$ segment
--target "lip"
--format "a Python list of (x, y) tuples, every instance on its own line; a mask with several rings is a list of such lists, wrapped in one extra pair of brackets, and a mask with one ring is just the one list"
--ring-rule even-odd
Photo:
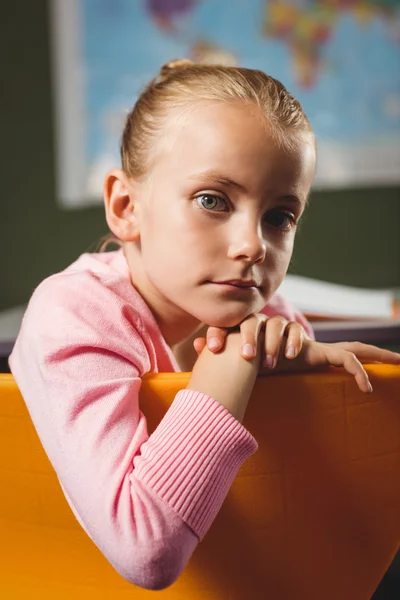
[(239, 289), (256, 289), (259, 287), (254, 280), (245, 280), (235, 279), (233, 280), (219, 281), (211, 282), (218, 285), (222, 285), (232, 287)]

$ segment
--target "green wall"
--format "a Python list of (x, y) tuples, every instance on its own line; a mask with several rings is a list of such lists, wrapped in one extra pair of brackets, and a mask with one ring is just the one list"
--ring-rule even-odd
[[(107, 231), (102, 207), (71, 211), (62, 210), (57, 204), (55, 186), (47, 4), (45, 0), (35, 0), (35, 2), (6, 2), (2, 8), (2, 34), (3, 52), (1, 108), (1, 176), (2, 188), (0, 200), (0, 310), (26, 302), (35, 287), (44, 277), (65, 267), (83, 251), (93, 251), (99, 238)], [(298, 235), (291, 271), (300, 274), (353, 285), (374, 287), (395, 286), (400, 287), (400, 187), (314, 193)]]

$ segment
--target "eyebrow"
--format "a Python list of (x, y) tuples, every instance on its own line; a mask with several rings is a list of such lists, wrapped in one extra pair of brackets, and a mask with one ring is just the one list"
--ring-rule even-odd
[(282, 197), (280, 200), (290, 202), (294, 204), (298, 204), (304, 207), (306, 207), (308, 202), (308, 197), (304, 198), (299, 198), (298, 196), (294, 195), (289, 195)]
[(239, 189), (243, 191), (247, 191), (245, 187), (236, 182), (230, 178), (224, 175), (213, 170), (209, 170), (192, 176), (189, 178), (196, 181), (202, 181), (206, 179), (212, 183), (218, 183), (225, 186), (229, 187), (233, 187)]
[[(237, 182), (226, 176), (213, 170), (209, 170), (204, 172), (197, 174), (191, 176), (190, 179), (200, 182), (206, 180), (211, 183), (215, 183), (223, 185), (229, 187), (238, 189), (244, 192), (247, 192), (246, 188)], [(282, 196), (279, 200), (288, 202), (306, 207), (308, 202), (308, 198), (301, 199), (297, 196), (292, 194), (285, 195), (287, 196)]]

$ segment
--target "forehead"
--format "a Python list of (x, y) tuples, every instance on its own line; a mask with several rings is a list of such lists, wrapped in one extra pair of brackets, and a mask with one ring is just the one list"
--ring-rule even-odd
[(235, 103), (207, 102), (203, 101), (181, 110), (175, 109), (169, 115), (154, 158), (153, 170), (170, 178), (195, 178), (197, 174), (209, 171), (220, 172), (257, 191), (261, 188), (282, 186), (292, 189), (300, 186), (306, 196), (313, 177), (315, 165), (315, 149), (310, 135), (304, 133), (292, 134), (290, 148), (285, 144), (280, 143), (276, 135), (272, 134), (268, 121), (257, 106), (243, 102)]

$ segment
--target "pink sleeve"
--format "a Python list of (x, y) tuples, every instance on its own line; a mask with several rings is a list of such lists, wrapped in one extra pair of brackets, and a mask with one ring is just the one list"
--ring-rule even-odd
[(314, 341), (315, 336), (311, 325), (304, 315), (299, 311), (287, 300), (282, 296), (278, 294), (275, 294), (261, 312), (270, 317), (273, 316), (278, 315), (282, 316), (288, 320), (297, 322), (301, 324), (309, 337)]
[(133, 307), (86, 272), (47, 280), (35, 291), (25, 315), (19, 336), (10, 359), (10, 364), (44, 448), (55, 470), (71, 508), (84, 529), (118, 572), (127, 580), (144, 588), (161, 589), (171, 584), (181, 573), (195, 548), (214, 520), (240, 466), (258, 448), (255, 439), (222, 405), (206, 395), (188, 390), (180, 391), (155, 431), (149, 438), (145, 416), (140, 410), (138, 397), (142, 376), (149, 368), (148, 341)]

